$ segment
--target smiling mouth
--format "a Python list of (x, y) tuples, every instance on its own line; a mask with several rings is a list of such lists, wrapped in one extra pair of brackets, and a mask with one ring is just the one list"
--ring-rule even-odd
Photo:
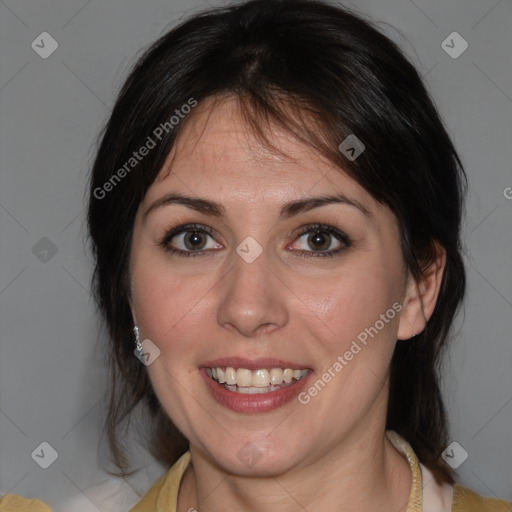
[(289, 368), (278, 368), (251, 370), (244, 368), (222, 367), (216, 367), (214, 368), (206, 368), (206, 372), (209, 377), (229, 391), (242, 394), (260, 394), (272, 392), (291, 386), (306, 376), (311, 371), (307, 369), (297, 370), (293, 370)]

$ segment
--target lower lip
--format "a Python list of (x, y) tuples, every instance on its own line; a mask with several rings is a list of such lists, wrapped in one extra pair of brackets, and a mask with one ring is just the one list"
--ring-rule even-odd
[(294, 399), (301, 391), (305, 386), (307, 381), (313, 373), (311, 369), (306, 376), (287, 387), (272, 392), (256, 394), (242, 394), (227, 390), (224, 386), (218, 383), (206, 374), (206, 368), (201, 368), (200, 373), (206, 383), (208, 389), (213, 398), (219, 403), (227, 408), (237, 412), (250, 413), (256, 413), (267, 412), (279, 408)]

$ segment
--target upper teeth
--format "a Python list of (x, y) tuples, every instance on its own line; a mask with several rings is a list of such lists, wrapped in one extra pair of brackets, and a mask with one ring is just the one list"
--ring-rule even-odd
[(206, 369), (207, 374), (221, 384), (225, 383), (229, 385), (235, 385), (246, 387), (266, 387), (270, 385), (279, 385), (283, 383), (291, 383), (293, 378), (298, 380), (302, 378), (308, 373), (308, 369), (298, 370), (293, 370), (289, 368), (283, 369), (279, 368), (251, 370), (243, 368), (237, 368), (227, 367), (225, 368), (217, 367)]

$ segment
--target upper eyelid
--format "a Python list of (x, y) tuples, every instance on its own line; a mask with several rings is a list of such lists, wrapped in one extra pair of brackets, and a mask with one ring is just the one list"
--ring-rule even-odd
[[(313, 224), (308, 224), (298, 229), (297, 235), (302, 236), (302, 235), (315, 230), (320, 231), (324, 231), (334, 235), (337, 233), (340, 235), (342, 235), (348, 239), (348, 235), (341, 229), (334, 226), (331, 226), (327, 224), (315, 223), (311, 223)], [(296, 230), (295, 230), (290, 233), (290, 237), (291, 236)]]
[(217, 231), (207, 226), (194, 223), (192, 224), (188, 224), (182, 225), (166, 230), (162, 238), (162, 242), (169, 242), (173, 238), (184, 233), (191, 231), (201, 231), (212, 237), (217, 234)]

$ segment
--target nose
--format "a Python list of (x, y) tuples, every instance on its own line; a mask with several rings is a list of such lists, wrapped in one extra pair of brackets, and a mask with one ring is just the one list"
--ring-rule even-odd
[(249, 338), (254, 338), (263, 334), (268, 335), (287, 324), (289, 316), (287, 308), (287, 296), (288, 290), (277, 276), (276, 271), (272, 269), (264, 250), (262, 254), (255, 260), (249, 263), (236, 253), (233, 254), (234, 266), (222, 281), (217, 314), (217, 320), (220, 326)]

